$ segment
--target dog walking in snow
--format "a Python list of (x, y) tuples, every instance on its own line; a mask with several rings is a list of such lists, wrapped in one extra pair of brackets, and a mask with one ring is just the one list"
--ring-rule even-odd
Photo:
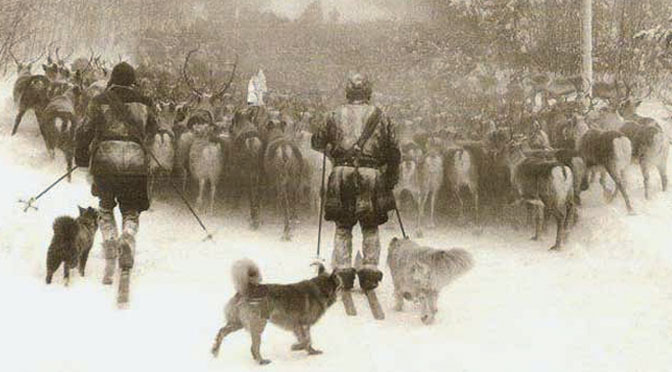
[(470, 253), (460, 248), (455, 248), (448, 250), (441, 250), (420, 246), (411, 240), (394, 238), (389, 245), (387, 261), (394, 285), (395, 311), (402, 311), (404, 299), (420, 302), (422, 306), (422, 321), (426, 324), (432, 323), (438, 310), (437, 303), (440, 290), (459, 276), (470, 270), (473, 266), (473, 259)]
[(47, 268), (46, 283), (50, 285), (53, 275), (62, 263), (64, 264), (64, 271), (65, 285), (69, 285), (69, 270), (78, 267), (79, 273), (83, 278), (88, 255), (93, 244), (94, 236), (98, 228), (98, 213), (94, 208), (90, 207), (86, 209), (79, 207), (79, 217), (75, 219), (68, 216), (62, 216), (57, 218), (53, 224), (53, 229), (54, 233), (47, 254)]
[(336, 300), (342, 285), (341, 278), (334, 272), (328, 275), (321, 265), (318, 276), (311, 279), (292, 284), (261, 284), (262, 278), (258, 266), (248, 258), (235, 262), (232, 268), (232, 275), (236, 293), (229, 301), (225, 309), (226, 325), (219, 330), (211, 352), (216, 357), (223, 339), (229, 334), (244, 328), (250, 332), (252, 340), (251, 352), (255, 361), (262, 365), (269, 364), (270, 360), (264, 359), (260, 353), (261, 336), (268, 321), (282, 328), (293, 332), (299, 341), (290, 348), (294, 351), (305, 350), (311, 355), (322, 354), (319, 350), (313, 348), (311, 338), (310, 329)]

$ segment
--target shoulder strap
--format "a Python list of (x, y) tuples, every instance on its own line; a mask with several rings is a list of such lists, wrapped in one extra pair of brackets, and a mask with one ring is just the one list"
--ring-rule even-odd
[(131, 133), (135, 136), (138, 143), (142, 144), (144, 139), (141, 128), (138, 127), (142, 124), (136, 122), (132, 116), (131, 112), (121, 100), (117, 94), (108, 88), (106, 92), (109, 102), (110, 106), (118, 119), (127, 127)]
[(374, 111), (369, 117), (361, 134), (354, 147), (361, 150), (363, 147), (373, 134), (379, 122), (382, 115), (382, 111), (378, 108), (374, 106)]

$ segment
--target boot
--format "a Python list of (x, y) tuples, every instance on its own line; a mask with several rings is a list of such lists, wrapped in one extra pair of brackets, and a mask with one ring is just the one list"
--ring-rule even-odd
[(105, 259), (105, 265), (103, 281), (102, 281), (104, 285), (111, 285), (113, 282), (113, 278), (115, 273), (119, 247), (115, 240), (103, 241), (103, 247)]
[(103, 285), (111, 285), (113, 282), (113, 278), (116, 268), (116, 262), (118, 255), (118, 247), (117, 243), (118, 233), (113, 210), (100, 207), (99, 210), (99, 223), (101, 234), (103, 238), (103, 248), (106, 261), (103, 280)]
[(334, 247), (332, 253), (332, 267), (335, 269), (346, 269), (351, 267), (352, 263), (352, 226), (337, 225), (334, 238)]
[(122, 235), (118, 242), (119, 246), (119, 265), (121, 270), (128, 270), (132, 269), (134, 264), (135, 238), (131, 235), (127, 233), (122, 233)]
[(122, 232), (121, 238), (119, 240), (119, 248), (120, 252), (119, 261), (120, 268), (123, 270), (128, 270), (132, 269), (134, 264), (135, 242), (135, 236), (137, 233), (139, 225), (139, 213), (134, 211), (131, 211), (123, 213)]
[(366, 266), (357, 272), (361, 289), (366, 292), (372, 290), (376, 288), (383, 277), (383, 273), (375, 267)]

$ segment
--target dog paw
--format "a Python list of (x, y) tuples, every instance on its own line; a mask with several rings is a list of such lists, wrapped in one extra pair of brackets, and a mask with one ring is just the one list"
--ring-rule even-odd
[(308, 347), (307, 350), (309, 355), (319, 355), (323, 353), (321, 350), (315, 349), (311, 347)]
[(267, 365), (271, 363), (271, 360), (265, 359), (260, 359), (258, 362), (259, 365)]
[(529, 239), (533, 241), (537, 241), (540, 239), (536, 236), (534, 236)]
[(214, 358), (217, 358), (219, 353), (219, 349), (215, 347), (214, 346), (211, 350), (211, 353)]

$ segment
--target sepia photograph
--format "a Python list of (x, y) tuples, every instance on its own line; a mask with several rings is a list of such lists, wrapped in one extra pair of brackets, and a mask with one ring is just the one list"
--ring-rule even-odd
[(349, 372), (668, 372), (672, 371), (672, 191), (668, 190), (672, 128), (672, 0), (0, 0), (0, 329), (0, 372), (228, 371)]

